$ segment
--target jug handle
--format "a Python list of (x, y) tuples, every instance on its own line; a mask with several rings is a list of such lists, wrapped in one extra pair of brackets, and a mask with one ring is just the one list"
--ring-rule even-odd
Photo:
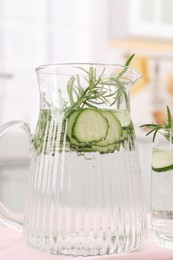
[[(0, 204), (0, 221), (7, 225), (8, 226), (19, 231), (22, 231), (23, 229), (23, 215), (21, 214), (17, 214), (10, 210), (5, 207), (1, 201)], [(30, 141), (31, 137), (31, 132), (29, 124), (23, 121), (13, 120), (15, 121), (11, 121), (5, 124), (0, 127), (0, 139), (9, 132), (15, 129), (21, 129), (25, 131), (29, 138)]]

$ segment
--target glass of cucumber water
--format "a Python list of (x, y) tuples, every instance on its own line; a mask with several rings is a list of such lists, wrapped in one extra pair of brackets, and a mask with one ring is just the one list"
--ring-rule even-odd
[(137, 72), (128, 66), (133, 56), (131, 56), (124, 66), (120, 65), (90, 64), (62, 64), (41, 66), (36, 69), (40, 91), (40, 112), (35, 132), (30, 134), (30, 128), (27, 123), (19, 121), (10, 122), (0, 128), (0, 137), (16, 126), (24, 129), (29, 136), (31, 149), (30, 172), (28, 179), (28, 186), (24, 219), (14, 218), (12, 213), (7, 215), (4, 206), (0, 205), (0, 212), (5, 223), (23, 231), (26, 240), (30, 246), (54, 254), (80, 256), (104, 255), (131, 251), (139, 246), (146, 237), (146, 215), (144, 197), (137, 147), (133, 123), (130, 114), (130, 90), (133, 84), (142, 76)]
[(152, 177), (151, 198), (152, 220), (152, 228), (156, 237), (160, 244), (162, 246), (173, 249), (173, 129), (163, 129), (159, 130), (157, 135), (153, 144), (152, 159)]

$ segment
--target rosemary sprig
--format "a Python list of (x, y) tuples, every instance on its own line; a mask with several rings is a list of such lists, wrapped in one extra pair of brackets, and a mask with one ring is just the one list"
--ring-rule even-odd
[(129, 108), (129, 100), (124, 84), (121, 83), (120, 79), (123, 75), (127, 71), (128, 67), (130, 64), (135, 55), (136, 54), (134, 54), (130, 56), (127, 60), (125, 64), (125, 68), (121, 71), (116, 79), (115, 78), (118, 87), (117, 90), (117, 92), (115, 98), (115, 102), (114, 100), (115, 104), (117, 101), (117, 106), (119, 107), (121, 102), (122, 102), (123, 97), (124, 98), (126, 105), (127, 108)]
[(123, 76), (127, 70), (130, 63), (134, 56), (134, 53), (127, 60), (123, 69), (118, 75), (114, 73), (114, 74), (109, 76), (111, 77), (104, 78), (105, 67), (98, 78), (96, 72), (96, 68), (90, 67), (88, 71), (86, 69), (79, 67), (86, 75), (84, 78), (87, 82), (88, 87), (84, 90), (81, 84), (79, 75), (71, 77), (67, 85), (67, 90), (70, 102), (70, 106), (65, 105), (65, 115), (68, 116), (74, 109), (79, 108), (83, 108), (84, 106), (96, 108), (98, 104), (99, 105), (105, 104), (111, 107), (116, 103), (118, 109), (121, 103), (125, 100), (126, 107), (129, 108), (129, 102), (128, 95), (126, 89), (126, 85), (130, 80)]
[(126, 67), (119, 73), (118, 78), (122, 77), (123, 74), (127, 71), (128, 67), (130, 64), (135, 55), (136, 54), (134, 54), (130, 56), (127, 60), (124, 66)]
[[(155, 140), (156, 136), (159, 131), (159, 130), (163, 129), (164, 130), (172, 130), (173, 133), (173, 118), (172, 118), (170, 110), (168, 106), (167, 107), (167, 121), (162, 124), (163, 125), (159, 124), (152, 124), (154, 123), (149, 124), (145, 124), (140, 126), (141, 127), (143, 127), (151, 129), (146, 135), (149, 136), (147, 135), (153, 134), (153, 143)], [(169, 142), (170, 138), (168, 135), (164, 135)], [(171, 141), (173, 144), (173, 137), (171, 137)]]

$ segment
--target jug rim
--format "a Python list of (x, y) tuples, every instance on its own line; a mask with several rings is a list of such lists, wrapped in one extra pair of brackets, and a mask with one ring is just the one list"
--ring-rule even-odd
[(65, 67), (69, 68), (71, 67), (76, 68), (84, 66), (91, 66), (100, 67), (119, 68), (127, 68), (127, 70), (133, 72), (137, 77), (139, 80), (142, 76), (142, 74), (135, 69), (129, 66), (122, 65), (120, 64), (102, 63), (92, 63), (88, 62), (88, 63), (77, 62), (73, 63), (74, 62), (70, 62), (68, 63), (60, 63), (44, 64), (36, 67), (35, 69), (36, 73), (51, 74), (59, 74), (57, 73), (48, 71), (47, 69), (54, 68), (61, 68)]

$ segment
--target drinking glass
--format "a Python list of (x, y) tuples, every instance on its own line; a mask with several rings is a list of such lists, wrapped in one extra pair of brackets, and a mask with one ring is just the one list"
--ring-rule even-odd
[(153, 144), (152, 155), (152, 171), (151, 192), (151, 199), (152, 221), (152, 228), (157, 240), (161, 246), (173, 249), (173, 129), (166, 129), (164, 130), (159, 130), (156, 136), (155, 141)]

